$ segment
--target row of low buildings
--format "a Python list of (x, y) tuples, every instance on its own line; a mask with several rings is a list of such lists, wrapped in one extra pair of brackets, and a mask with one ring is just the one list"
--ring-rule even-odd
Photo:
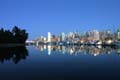
[(49, 32), (48, 31), (48, 36), (46, 37), (42, 36), (41, 35), (39, 39), (38, 37), (35, 41), (39, 43), (49, 43), (54, 42), (52, 43), (56, 42), (54, 43), (59, 42), (74, 43), (85, 43), (100, 42), (108, 42), (106, 43), (119, 42), (120, 40), (120, 29), (118, 29), (114, 32), (113, 32), (110, 30), (100, 31), (96, 30), (84, 32), (85, 33), (75, 32), (70, 32), (66, 34), (63, 32), (59, 35), (57, 35), (57, 36), (52, 34)]

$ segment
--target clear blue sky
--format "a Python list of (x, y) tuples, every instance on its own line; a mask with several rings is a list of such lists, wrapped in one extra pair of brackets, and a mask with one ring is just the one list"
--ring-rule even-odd
[(4, 27), (6, 29), (10, 29), (15, 25), (19, 26), (20, 28), (24, 28), (29, 32), (30, 38), (28, 39), (33, 39), (41, 35), (47, 35), (48, 30), (54, 34), (57, 34), (61, 32), (66, 32), (73, 31), (77, 29), (79, 31), (85, 31), (95, 29), (101, 30), (106, 29), (110, 29), (115, 30), (115, 29), (120, 27), (120, 0), (0, 0), (0, 27)]

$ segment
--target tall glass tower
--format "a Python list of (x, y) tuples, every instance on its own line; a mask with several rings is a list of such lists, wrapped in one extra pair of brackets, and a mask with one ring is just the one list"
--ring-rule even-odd
[(48, 42), (51, 42), (51, 34), (52, 33), (48, 32)]

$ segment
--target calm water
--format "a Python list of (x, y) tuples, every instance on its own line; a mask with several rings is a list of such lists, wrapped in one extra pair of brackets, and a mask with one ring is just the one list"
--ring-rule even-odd
[(0, 48), (0, 80), (66, 80), (70, 79), (74, 80), (85, 79), (108, 79), (119, 80), (120, 78), (120, 55), (119, 57), (120, 52), (120, 48), (104, 47), (104, 48), (100, 46), (96, 47), (92, 46), (47, 46), (43, 45), (41, 46), (29, 46), (25, 47), (7, 48)]

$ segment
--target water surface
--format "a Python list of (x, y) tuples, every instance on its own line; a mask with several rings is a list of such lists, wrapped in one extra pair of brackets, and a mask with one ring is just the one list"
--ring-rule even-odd
[(0, 48), (0, 80), (37, 80), (51, 80), (49, 79), (56, 80), (62, 80), (73, 79), (71, 80), (80, 79), (111, 79), (115, 80), (115, 79), (119, 80), (120, 79), (119, 75), (120, 77), (119, 71), (120, 73), (120, 58), (119, 53), (120, 55), (120, 48), (106, 47), (97, 46), (99, 47), (89, 46), (52, 46), (40, 45), (38, 46), (17, 47), (13, 48)]

